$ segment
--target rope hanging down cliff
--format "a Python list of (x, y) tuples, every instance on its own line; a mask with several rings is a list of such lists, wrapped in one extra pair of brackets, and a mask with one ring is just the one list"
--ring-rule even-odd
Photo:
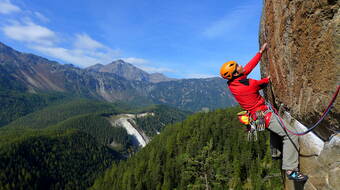
[(340, 89), (340, 85), (338, 85), (337, 89), (332, 98), (328, 106), (324, 112), (321, 117), (316, 124), (315, 124), (310, 128), (307, 131), (299, 133), (296, 133), (288, 129), (284, 124), (281, 117), (278, 114), (277, 110), (275, 108), (274, 109), (270, 103), (268, 103), (269, 110), (270, 108), (277, 116), (279, 120), (280, 125), (288, 132), (292, 134), (297, 136), (301, 136), (306, 134), (310, 132), (319, 125), (319, 124), (325, 117), (329, 112), (333, 105), (336, 99)]

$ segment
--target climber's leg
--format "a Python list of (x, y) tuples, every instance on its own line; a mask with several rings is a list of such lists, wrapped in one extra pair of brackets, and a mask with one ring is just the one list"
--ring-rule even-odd
[[(276, 114), (273, 114), (270, 121), (268, 129), (273, 132), (277, 134), (283, 138), (283, 160), (282, 169), (285, 170), (296, 170), (298, 167), (299, 161), (298, 163), (299, 149), (298, 136), (292, 135), (284, 130), (281, 126), (278, 119)], [(289, 130), (294, 131), (294, 128), (289, 125), (288, 123), (284, 122), (285, 125)]]
[[(299, 153), (299, 147), (298, 136), (292, 135), (288, 134), (290, 135), (285, 135), (283, 138), (283, 160), (282, 169), (287, 170), (293, 170), (297, 168), (298, 168), (299, 161), (298, 163)], [(286, 127), (290, 130), (292, 130), (287, 126)]]
[[(283, 160), (282, 169), (285, 170), (287, 175), (288, 179), (298, 181), (304, 181), (308, 180), (308, 176), (305, 175), (298, 171), (298, 167), (299, 161), (298, 163), (299, 149), (298, 136), (293, 135), (289, 133), (280, 125), (278, 116), (275, 114), (273, 114), (270, 121), (268, 129), (282, 137), (283, 137)], [(283, 121), (286, 128), (291, 131), (295, 131), (294, 128), (287, 123)]]

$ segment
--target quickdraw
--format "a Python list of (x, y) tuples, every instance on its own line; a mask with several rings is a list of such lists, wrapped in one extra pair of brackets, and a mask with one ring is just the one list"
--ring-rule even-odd
[(251, 125), (248, 126), (249, 129), (247, 129), (248, 131), (247, 140), (249, 141), (253, 140), (256, 141), (258, 140), (257, 135), (257, 131), (255, 127)]
[(255, 127), (257, 131), (264, 131), (265, 129), (265, 118), (264, 118), (266, 113), (263, 111), (257, 111), (257, 113), (256, 111), (252, 117), (250, 117), (250, 124)]

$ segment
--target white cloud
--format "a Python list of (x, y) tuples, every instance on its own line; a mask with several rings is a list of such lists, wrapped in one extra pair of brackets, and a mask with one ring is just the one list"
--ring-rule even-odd
[(26, 23), (22, 24), (18, 23), (14, 23), (11, 25), (4, 26), (2, 29), (6, 36), (10, 38), (18, 41), (34, 43), (47, 45), (51, 45), (55, 42), (57, 38), (55, 33), (51, 30), (45, 27), (35, 24), (36, 23), (26, 21)]
[[(82, 67), (86, 67), (98, 63), (108, 63), (118, 57), (122, 53), (118, 50), (114, 50), (105, 46), (94, 40), (90, 36), (86, 35), (86, 40), (91, 39), (85, 48), (80, 48), (76, 47), (72, 49), (64, 48), (57, 45), (48, 45), (44, 44), (36, 45), (29, 45), (29, 47), (35, 50), (44, 54), (61, 60), (65, 62), (75, 64)], [(76, 34), (73, 44), (79, 43), (80, 36)], [(101, 49), (97, 48), (101, 47)], [(99, 43), (96, 45), (94, 44)]]
[(13, 12), (20, 12), (21, 10), (20, 8), (14, 5), (8, 0), (0, 0), (0, 13), (3, 14), (9, 14)]
[(88, 35), (84, 33), (82, 34), (76, 34), (75, 36), (74, 43), (73, 41), (74, 49), (70, 51), (74, 53), (71, 54), (76, 54), (91, 58), (92, 58), (99, 61), (95, 62), (84, 62), (79, 65), (83, 66), (86, 66), (97, 63), (99, 62), (104, 64), (112, 61), (116, 58), (121, 54), (121, 50), (114, 50), (110, 48), (95, 40)]
[[(75, 64), (82, 67), (86, 67), (98, 63), (104, 64), (109, 63), (118, 58), (121, 57), (121, 51), (112, 49), (91, 37), (91, 36), (85, 33), (78, 33), (66, 40), (64, 40), (54, 31), (42, 25), (36, 23), (35, 21), (39, 21), (45, 23), (51, 20), (38, 11), (24, 10), (22, 11), (18, 6), (14, 5), (8, 0), (0, 0), (0, 13), (7, 14), (14, 12), (20, 12), (19, 16), (20, 18), (13, 20), (7, 19), (8, 24), (2, 26), (0, 30), (9, 38), (23, 43), (28, 47), (42, 54), (62, 61), (62, 62)], [(155, 67), (151, 66), (149, 61), (141, 58), (132, 57), (124, 58), (122, 59), (125, 61), (138, 66), (140, 68), (148, 72), (174, 72), (172, 69), (159, 67)]]
[(139, 65), (141, 65), (149, 63), (150, 62), (144, 59), (140, 58), (128, 57), (130, 58), (123, 58), (121, 59), (128, 63)]
[(105, 46), (99, 42), (94, 40), (86, 34), (84, 33), (82, 34), (76, 34), (76, 39), (74, 44), (76, 48), (83, 49), (88, 49), (93, 50), (101, 48), (104, 48)]
[(101, 60), (101, 64), (102, 62), (103, 64), (111, 62), (114, 59), (121, 55), (121, 51), (119, 50), (115, 50), (108, 48), (104, 48), (106, 49), (98, 50), (89, 50), (79, 49), (75, 49), (73, 50), (82, 54), (85, 54), (92, 57), (96, 57)]
[(208, 78), (219, 77), (217, 75), (213, 75), (203, 74), (189, 74), (184, 77), (186, 78)]
[(93, 64), (101, 62), (100, 61), (100, 60), (95, 58), (95, 57), (88, 56), (76, 50), (72, 50), (60, 47), (38, 46), (40, 45), (36, 46), (29, 46), (33, 49), (50, 56), (53, 57), (57, 58), (66, 62), (79, 65), (82, 66), (89, 66)]
[(0, 28), (6, 37), (23, 43), (28, 47), (44, 55), (63, 61), (63, 62), (75, 64), (84, 67), (98, 63), (108, 63), (122, 55), (120, 50), (114, 50), (106, 46), (92, 38), (86, 33), (79, 33), (63, 41), (59, 34), (48, 28), (42, 25), (36, 24), (33, 20), (39, 19), (39, 21), (46, 22), (50, 20), (41, 13), (36, 11), (26, 10), (21, 11), (18, 7), (12, 4), (7, 0), (0, 0), (0, 13), (8, 12), (20, 11), (19, 18), (15, 19), (7, 18), (7, 24), (2, 26)]
[(41, 13), (39, 12), (35, 12), (33, 13), (40, 21), (45, 22), (45, 23), (50, 21), (49, 18), (48, 18)]
[(130, 63), (145, 71), (149, 73), (155, 73), (172, 72), (170, 73), (176, 72), (172, 69), (163, 67), (158, 67), (150, 66), (152, 63), (148, 60), (145, 59), (132, 57), (127, 57), (129, 58), (120, 58), (124, 61), (128, 63)]
[(35, 50), (51, 57), (53, 57), (61, 60), (65, 62), (75, 64), (82, 67), (87, 67), (97, 63), (108, 63), (115, 59), (120, 55), (120, 51), (118, 50), (113, 50), (107, 47), (103, 50), (99, 50), (77, 49), (79, 48), (69, 49), (57, 46), (37, 45), (31, 45), (29, 47)]
[(156, 67), (140, 66), (139, 67), (139, 68), (149, 73), (161, 73), (168, 72), (172, 72), (172, 73), (176, 71), (173, 70), (168, 68)]

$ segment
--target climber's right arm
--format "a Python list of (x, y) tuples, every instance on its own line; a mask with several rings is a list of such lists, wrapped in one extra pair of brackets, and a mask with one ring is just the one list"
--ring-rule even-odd
[(244, 73), (242, 74), (247, 75), (253, 70), (260, 60), (262, 55), (259, 51), (247, 64), (244, 68)]
[(261, 58), (262, 54), (267, 48), (267, 43), (264, 43), (261, 48), (259, 52), (252, 58), (244, 68), (244, 74), (247, 75), (252, 71), (259, 62)]

